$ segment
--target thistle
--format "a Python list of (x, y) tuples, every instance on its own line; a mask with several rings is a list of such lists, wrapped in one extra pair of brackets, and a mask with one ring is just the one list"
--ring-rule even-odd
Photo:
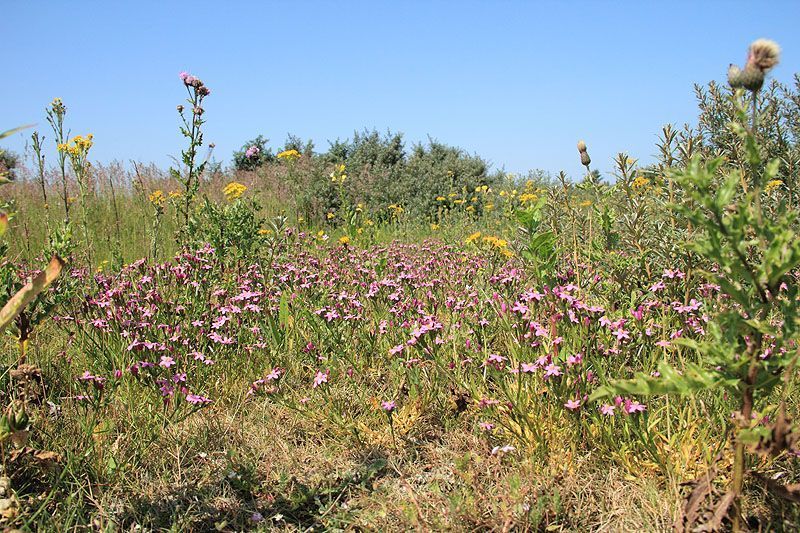
[(753, 92), (759, 91), (763, 85), (766, 73), (777, 65), (779, 61), (780, 47), (773, 41), (766, 39), (758, 39), (751, 44), (748, 51), (748, 56), (744, 69), (740, 69), (738, 66), (731, 64), (728, 70), (728, 82), (732, 88), (743, 88)]
[(587, 168), (587, 172), (589, 172), (589, 166), (591, 162), (591, 159), (588, 153), (585, 141), (581, 140), (577, 143), (577, 147), (580, 155), (581, 164)]

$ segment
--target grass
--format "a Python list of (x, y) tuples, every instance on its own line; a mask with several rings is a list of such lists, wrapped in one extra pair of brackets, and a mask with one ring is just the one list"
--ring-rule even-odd
[[(713, 148), (695, 146), (695, 136), (671, 137), (660, 164), (643, 168), (623, 153), (617, 157), (616, 183), (603, 183), (589, 172), (583, 183), (511, 180), (454, 191), (432, 191), (437, 213), (421, 219), (417, 208), (363, 205), (344, 182), (376, 183), (370, 169), (350, 169), (309, 153), (250, 172), (164, 173), (155, 168), (81, 167), (66, 189), (75, 202), (68, 225), (58, 200), (58, 175), (46, 176), (45, 198), (37, 181), (23, 178), (4, 194), (13, 212), (0, 280), (8, 298), (54, 253), (70, 260), (68, 272), (18, 315), (0, 351), (2, 489), (0, 527), (28, 530), (152, 530), (165, 531), (314, 530), (683, 531), (700, 524), (712, 529), (797, 530), (799, 509), (776, 497), (775, 481), (796, 493), (799, 476), (795, 428), (783, 417), (798, 413), (797, 375), (797, 225), (777, 174), (782, 167), (762, 159), (740, 90), (715, 103), (740, 120), (730, 160), (714, 159)], [(295, 204), (297, 183), (314, 184), (328, 196)], [(196, 123), (184, 161), (190, 169), (202, 136)], [(702, 158), (675, 158), (698, 149)]]

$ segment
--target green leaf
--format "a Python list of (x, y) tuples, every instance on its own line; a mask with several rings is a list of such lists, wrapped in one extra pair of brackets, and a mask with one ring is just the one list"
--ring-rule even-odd
[(0, 139), (2, 139), (14, 134), (22, 130), (30, 128), (34, 126), (34, 123), (29, 125), (22, 126), (0, 133)]
[(709, 390), (720, 387), (735, 387), (740, 380), (733, 378), (726, 378), (717, 371), (705, 369), (693, 364), (687, 364), (682, 373), (673, 368), (667, 362), (663, 361), (658, 366), (660, 376), (656, 377), (639, 372), (633, 379), (615, 381), (600, 387), (590, 396), (589, 401), (593, 402), (603, 398), (619, 395), (630, 395), (647, 396), (668, 394), (681, 395), (688, 395), (703, 390)]
[(279, 323), (282, 328), (285, 328), (288, 322), (289, 316), (289, 309), (288, 292), (284, 290), (281, 295), (279, 306)]
[(36, 276), (11, 298), (0, 311), (0, 331), (4, 330), (22, 311), (31, 302), (59, 276), (65, 263), (59, 257), (55, 256), (51, 260), (47, 268)]

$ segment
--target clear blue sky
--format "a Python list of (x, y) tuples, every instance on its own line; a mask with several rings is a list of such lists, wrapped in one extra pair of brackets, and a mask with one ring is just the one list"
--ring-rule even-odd
[[(0, 130), (34, 121), (50, 140), (43, 109), (57, 95), (65, 101), (72, 134), (93, 132), (96, 144), (90, 157), (100, 161), (137, 159), (166, 166), (182, 147), (175, 107), (185, 95), (177, 75), (183, 69), (202, 78), (213, 92), (206, 102), (207, 142), (216, 142), (215, 158), (229, 162), (232, 151), (260, 133), (270, 138), (273, 146), (282, 144), (288, 132), (314, 140), (319, 149), (364, 127), (402, 131), (409, 143), (431, 137), (482, 156), (513, 173), (535, 168), (581, 175), (575, 143), (585, 138), (595, 165), (606, 174), (619, 150), (650, 161), (661, 124), (693, 122), (697, 114), (691, 83), (724, 80), (729, 62), (744, 63), (748, 43), (759, 37), (774, 38), (783, 48), (782, 60), (772, 76), (787, 83), (800, 68), (800, 2), (593, 2), (407, 1), (337, 2), (135, 1), (70, 2), (7, 0), (0, 10), (0, 30), (4, 43), (0, 89)], [(30, 132), (5, 141), (6, 147), (21, 151)]]

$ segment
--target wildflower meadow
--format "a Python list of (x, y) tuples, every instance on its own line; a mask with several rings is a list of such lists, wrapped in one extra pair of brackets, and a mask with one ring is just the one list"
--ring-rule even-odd
[(53, 99), (23, 132), (30, 139), (28, 155), (2, 154), (0, 327), (5, 332), (0, 359), (0, 527), (5, 531), (486, 530), (509, 531), (788, 531), (800, 529), (800, 433), (793, 422), (800, 407), (798, 377), (800, 225), (800, 76), (789, 86), (769, 78), (781, 55), (777, 43), (763, 38), (730, 53), (732, 60), (746, 53), (746, 64), (729, 68), (727, 81), (695, 86), (699, 114), (696, 126), (665, 125), (654, 145), (655, 163), (641, 164), (632, 154), (618, 153), (611, 176), (596, 170), (591, 138), (576, 125), (574, 156), (583, 174), (506, 174), (477, 156), (436, 140), (408, 147), (400, 134), (363, 130), (323, 151), (292, 135), (276, 149), (262, 136), (244, 143), (228, 168), (216, 163), (204, 134), (215, 118), (215, 90), (193, 72), (174, 73), (175, 132), (185, 146), (170, 169), (138, 163), (104, 165), (92, 159), (100, 135), (71, 133), (71, 102)]

